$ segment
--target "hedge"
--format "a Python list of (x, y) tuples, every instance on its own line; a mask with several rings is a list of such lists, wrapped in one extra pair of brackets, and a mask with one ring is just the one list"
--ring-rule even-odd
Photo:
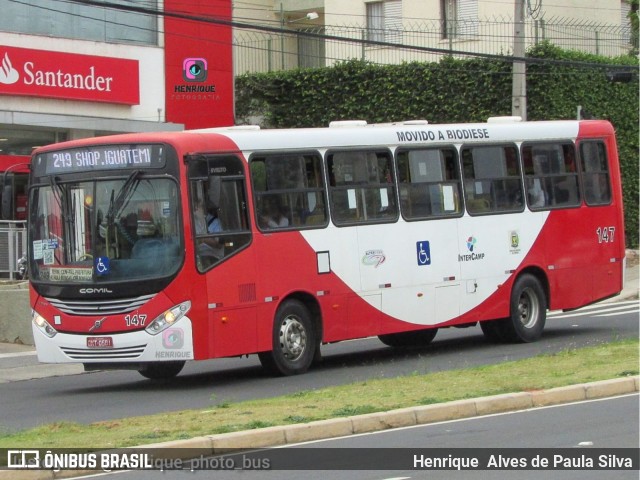
[[(373, 123), (419, 119), (426, 119), (431, 123), (484, 122), (489, 116), (511, 115), (511, 64), (508, 59), (457, 59), (446, 57), (437, 63), (407, 63), (396, 65), (378, 65), (357, 60), (344, 62), (328, 68), (306, 69), (242, 75), (236, 78), (236, 117), (241, 124), (249, 115), (261, 115), (264, 125), (276, 128), (326, 126), (332, 120), (360, 119)], [(629, 83), (612, 83), (605, 77), (606, 68), (580, 66), (577, 62), (627, 65), (638, 66), (638, 59), (628, 56), (614, 59), (560, 49), (548, 43), (542, 43), (529, 51), (528, 56), (543, 59), (555, 59), (575, 62), (567, 66), (549, 63), (529, 64), (527, 68), (528, 120), (576, 119), (578, 104), (589, 117), (609, 119), (616, 129), (622, 171), (625, 208), (625, 227), (627, 247), (638, 248), (639, 121), (638, 98), (639, 87), (637, 73)]]

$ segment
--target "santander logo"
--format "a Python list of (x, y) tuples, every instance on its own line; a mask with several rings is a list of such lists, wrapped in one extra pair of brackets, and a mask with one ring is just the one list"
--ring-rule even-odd
[(16, 95), (133, 105), (140, 105), (139, 60), (43, 50), (29, 49), (4, 45), (0, 44), (0, 95)]
[[(88, 72), (82, 73), (72, 73), (66, 72), (59, 68), (55, 70), (38, 69), (34, 61), (26, 61), (23, 66), (23, 71), (24, 75), (23, 80), (24, 85), (33, 85), (41, 87), (52, 87), (65, 89), (84, 90), (93, 90), (110, 92), (113, 84), (113, 77), (109, 77), (96, 75), (96, 68), (93, 64), (89, 67)], [(14, 68), (9, 58), (8, 53), (5, 53), (0, 70), (0, 83), (9, 84), (14, 84), (19, 80), (20, 76), (19, 72)]]
[(17, 70), (13, 68), (7, 52), (4, 56), (0, 65), (0, 83), (7, 84), (13, 84), (17, 82), (19, 78), (19, 74)]

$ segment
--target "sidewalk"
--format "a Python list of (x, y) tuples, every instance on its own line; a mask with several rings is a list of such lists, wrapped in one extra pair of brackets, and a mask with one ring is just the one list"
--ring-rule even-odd
[[(81, 364), (40, 364), (37, 359), (35, 348), (30, 345), (13, 344), (0, 342), (0, 384), (15, 381), (83, 373), (84, 369)], [(625, 271), (625, 286), (620, 295), (603, 301), (603, 303), (609, 303), (638, 298), (640, 269), (638, 265), (640, 258), (638, 251), (629, 250), (627, 254), (627, 267)]]

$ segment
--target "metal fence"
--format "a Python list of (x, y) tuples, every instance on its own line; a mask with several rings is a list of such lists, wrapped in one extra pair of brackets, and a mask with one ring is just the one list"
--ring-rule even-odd
[(0, 221), (0, 222), (0, 278), (13, 280), (17, 278), (17, 262), (20, 256), (27, 251), (27, 246), (26, 221)]
[[(330, 66), (339, 61), (358, 59), (384, 64), (392, 64), (410, 61), (437, 61), (444, 55), (464, 56), (465, 52), (469, 54), (490, 54), (507, 55), (512, 53), (514, 25), (512, 20), (499, 18), (473, 21), (467, 21), (444, 25), (439, 20), (427, 20), (420, 23), (404, 24), (402, 29), (386, 30), (372, 30), (362, 26), (324, 26), (310, 29), (294, 30), (284, 29), (280, 32), (266, 32), (248, 29), (234, 29), (234, 58), (236, 75), (299, 68)], [(563, 49), (581, 51), (606, 56), (617, 56), (629, 53), (632, 47), (632, 36), (629, 26), (599, 24), (560, 18), (530, 20), (526, 22), (526, 46), (530, 47), (542, 41), (548, 41)]]

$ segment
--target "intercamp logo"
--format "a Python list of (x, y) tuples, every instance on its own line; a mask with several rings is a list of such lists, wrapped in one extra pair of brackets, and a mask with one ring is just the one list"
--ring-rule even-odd
[(466, 254), (458, 254), (458, 261), (461, 262), (481, 260), (485, 259), (485, 253), (479, 253), (476, 248), (477, 240), (474, 236), (469, 236), (466, 241), (466, 245), (467, 249), (470, 253)]
[(17, 82), (19, 78), (19, 72), (13, 67), (10, 59), (7, 52), (5, 53), (0, 66), (0, 83), (9, 85)]

